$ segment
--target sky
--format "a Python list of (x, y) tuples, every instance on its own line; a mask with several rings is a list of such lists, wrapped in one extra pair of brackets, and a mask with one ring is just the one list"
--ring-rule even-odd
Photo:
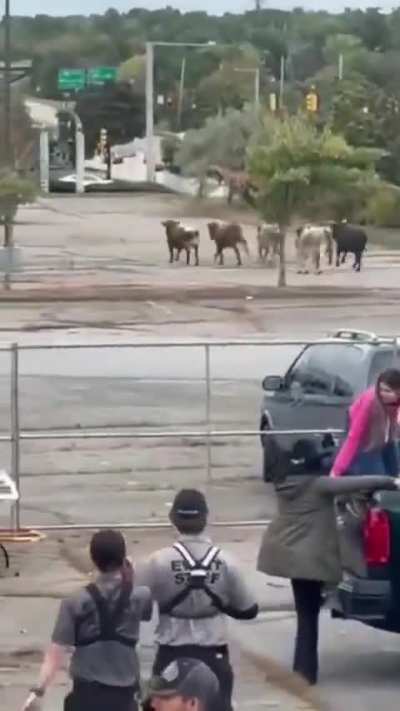
[[(219, 0), (217, 4), (214, 0), (135, 0), (94, 0), (69, 0), (65, 3), (56, 2), (52, 0), (11, 0), (12, 13), (22, 15), (49, 14), (53, 15), (70, 14), (82, 14), (84, 6), (86, 14), (103, 12), (111, 6), (121, 11), (126, 11), (136, 6), (151, 9), (155, 9), (169, 5), (183, 11), (198, 10), (221, 14), (225, 12), (242, 12), (253, 7), (254, 3), (250, 0)], [(386, 11), (391, 10), (396, 4), (395, 0), (266, 0), (265, 6), (283, 9), (289, 9), (300, 6), (313, 10), (322, 9), (334, 12), (340, 11), (346, 7), (358, 8), (379, 7)]]

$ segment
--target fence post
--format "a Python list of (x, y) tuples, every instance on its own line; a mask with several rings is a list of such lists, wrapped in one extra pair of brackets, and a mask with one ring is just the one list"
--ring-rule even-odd
[[(11, 345), (11, 380), (10, 384), (11, 388), (10, 398), (11, 406), (11, 474), (20, 496), (20, 436), (19, 413), (19, 365), (18, 361), (19, 357), (18, 346), (17, 342)], [(15, 502), (14, 513), (14, 519), (13, 523), (15, 529), (19, 530), (20, 526), (20, 498)]]
[(207, 342), (205, 345), (205, 365), (206, 387), (206, 434), (207, 468), (207, 484), (210, 484), (212, 480), (212, 468), (211, 449), (212, 445), (210, 437), (211, 423), (211, 381), (210, 358), (210, 346)]

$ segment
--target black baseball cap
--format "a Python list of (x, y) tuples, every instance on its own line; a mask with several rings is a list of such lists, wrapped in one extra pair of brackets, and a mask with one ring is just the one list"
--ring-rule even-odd
[(154, 697), (163, 698), (171, 698), (175, 696), (181, 696), (185, 698), (195, 698), (201, 701), (205, 705), (206, 711), (218, 711), (219, 705), (219, 693), (220, 689), (218, 679), (212, 670), (203, 662), (197, 659), (189, 658), (180, 658), (169, 664), (163, 671), (160, 676), (153, 677), (150, 681), (147, 692), (147, 702)]
[(194, 489), (182, 489), (176, 496), (173, 503), (171, 511), (173, 514), (183, 518), (194, 518), (207, 516), (208, 512), (208, 506), (204, 495), (201, 491)]

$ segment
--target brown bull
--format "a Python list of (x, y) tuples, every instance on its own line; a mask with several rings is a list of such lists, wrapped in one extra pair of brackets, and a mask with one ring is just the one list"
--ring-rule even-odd
[(249, 255), (249, 250), (247, 242), (243, 234), (242, 228), (239, 224), (235, 223), (210, 222), (208, 225), (209, 234), (211, 240), (215, 241), (216, 245), (216, 251), (214, 261), (219, 260), (219, 264), (223, 266), (224, 262), (223, 251), (226, 249), (231, 249), (235, 252), (238, 266), (241, 266), (242, 262), (238, 245), (242, 245), (247, 255)]
[(178, 221), (169, 219), (161, 223), (165, 229), (167, 238), (167, 242), (170, 255), (170, 264), (174, 261), (179, 261), (180, 255), (182, 251), (186, 251), (186, 260), (188, 266), (190, 263), (190, 254), (193, 249), (195, 260), (195, 264), (199, 266), (199, 244), (200, 234), (198, 230), (184, 225)]

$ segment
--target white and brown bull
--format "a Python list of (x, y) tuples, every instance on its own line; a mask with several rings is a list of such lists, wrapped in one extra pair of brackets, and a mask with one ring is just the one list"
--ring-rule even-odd
[(257, 226), (257, 239), (259, 259), (265, 263), (268, 259), (270, 263), (276, 255), (279, 255), (280, 251), (281, 234), (280, 229), (278, 224), (272, 224), (263, 222)]
[(243, 234), (242, 228), (238, 223), (215, 222), (216, 221), (208, 223), (208, 228), (210, 239), (214, 241), (216, 245), (216, 252), (214, 258), (216, 262), (218, 258), (220, 266), (224, 264), (224, 258), (223, 253), (225, 249), (231, 249), (235, 252), (237, 260), (237, 265), (241, 266), (242, 262), (239, 249), (239, 245), (242, 246), (247, 255), (249, 255), (249, 250), (247, 242)]
[(177, 220), (168, 219), (162, 222), (166, 232), (168, 246), (170, 257), (170, 264), (174, 261), (179, 261), (180, 255), (182, 251), (186, 251), (186, 264), (190, 265), (190, 257), (191, 251), (193, 251), (195, 260), (195, 265), (199, 266), (199, 248), (200, 234), (198, 230), (193, 227), (183, 224)]
[(332, 256), (332, 229), (328, 226), (306, 224), (296, 230), (296, 238), (295, 242), (298, 268), (297, 272), (300, 274), (309, 274), (308, 264), (310, 261), (316, 274), (321, 274), (321, 249), (325, 247), (325, 253), (328, 257), (329, 264), (331, 264)]

